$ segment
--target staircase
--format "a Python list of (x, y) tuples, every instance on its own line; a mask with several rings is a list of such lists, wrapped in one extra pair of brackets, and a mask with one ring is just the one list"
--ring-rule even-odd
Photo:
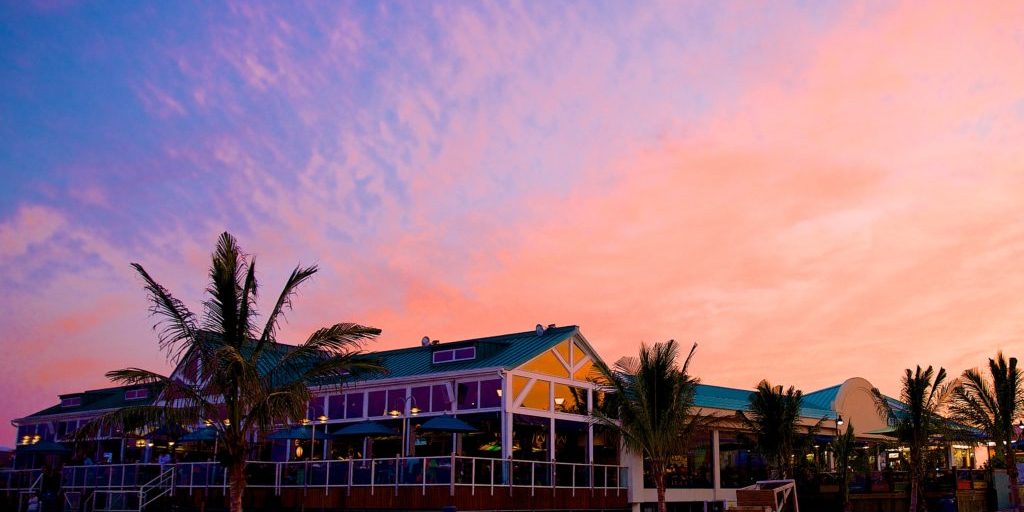
[[(145, 508), (165, 496), (173, 494), (175, 471), (173, 465), (161, 470), (157, 477), (137, 488), (113, 489), (96, 489), (85, 501), (85, 506), (81, 509), (87, 512), (143, 512)], [(71, 501), (65, 500), (66, 505)]]

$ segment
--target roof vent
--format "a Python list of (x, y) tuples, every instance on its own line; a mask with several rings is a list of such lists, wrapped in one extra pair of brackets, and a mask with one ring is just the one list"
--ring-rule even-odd
[(550, 329), (554, 329), (556, 326), (556, 324), (552, 323), (553, 324), (548, 324), (547, 328)]
[(544, 328), (542, 324), (537, 324), (535, 328), (537, 337), (538, 336), (542, 336), (544, 332)]
[(429, 336), (424, 336), (421, 340), (421, 346), (423, 346), (425, 347), (430, 345), (430, 340)]
[(431, 341), (431, 345), (438, 345), (440, 342), (440, 340), (435, 339)]

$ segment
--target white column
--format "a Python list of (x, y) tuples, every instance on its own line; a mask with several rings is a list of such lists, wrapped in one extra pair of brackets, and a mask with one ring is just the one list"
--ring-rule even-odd
[(718, 429), (714, 429), (712, 432), (712, 453), (713, 475), (713, 499), (717, 501), (719, 492), (721, 488), (720, 448), (720, 433)]

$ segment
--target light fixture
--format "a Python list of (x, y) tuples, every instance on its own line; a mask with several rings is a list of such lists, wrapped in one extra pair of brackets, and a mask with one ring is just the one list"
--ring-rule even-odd
[(415, 416), (416, 415), (421, 411), (419, 407), (414, 406), (410, 408), (410, 414)]
[(32, 440), (33, 444), (37, 443), (41, 440), (41, 436), (39, 434), (35, 434), (37, 435), (34, 435)]
[(558, 406), (562, 406), (564, 404), (565, 400), (565, 398), (563, 397), (556, 397), (554, 400), (556, 405)]
[(1019, 421), (1018, 427), (1022, 432), (1024, 432), (1024, 419), (1023, 419)]
[(204, 420), (204, 424), (207, 428), (208, 427), (212, 426), (213, 422), (211, 419), (208, 418)]
[(153, 447), (154, 445), (155, 444), (151, 441), (150, 441), (146, 443), (147, 448), (148, 447)]
[(328, 419), (328, 417), (327, 416), (322, 414), (323, 415), (318, 416), (317, 420), (318, 419), (320, 423), (326, 423)]
[(844, 421), (841, 414), (839, 414), (837, 419), (836, 422), (837, 426), (842, 426), (844, 423)]
[(223, 423), (225, 426), (230, 426), (231, 424), (230, 419), (225, 419), (224, 418)]
[(295, 447), (295, 454), (297, 458), (298, 458), (302, 457), (303, 453), (303, 447), (300, 445)]
[(302, 425), (306, 425), (310, 423), (310, 420), (306, 418), (304, 418), (301, 421), (301, 423)]
[(987, 446), (992, 447), (996, 446), (996, 443), (994, 441), (990, 441), (986, 443)]
[(496, 389), (496, 393), (498, 397), (501, 397), (503, 392), (502, 389)]
[(168, 444), (169, 447), (173, 447), (175, 444), (175, 442), (173, 441), (169, 441)]
[(387, 413), (393, 417), (397, 417), (401, 414), (399, 410), (395, 409), (393, 409)]
[(136, 439), (135, 446), (138, 448), (142, 448), (146, 446), (146, 441), (142, 439), (138, 439), (137, 441)]

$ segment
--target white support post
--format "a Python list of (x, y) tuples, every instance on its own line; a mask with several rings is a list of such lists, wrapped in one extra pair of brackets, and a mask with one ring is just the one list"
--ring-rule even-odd
[(720, 432), (717, 428), (712, 431), (712, 447), (713, 481), (713, 499), (717, 502), (719, 493), (721, 489), (720, 439)]

